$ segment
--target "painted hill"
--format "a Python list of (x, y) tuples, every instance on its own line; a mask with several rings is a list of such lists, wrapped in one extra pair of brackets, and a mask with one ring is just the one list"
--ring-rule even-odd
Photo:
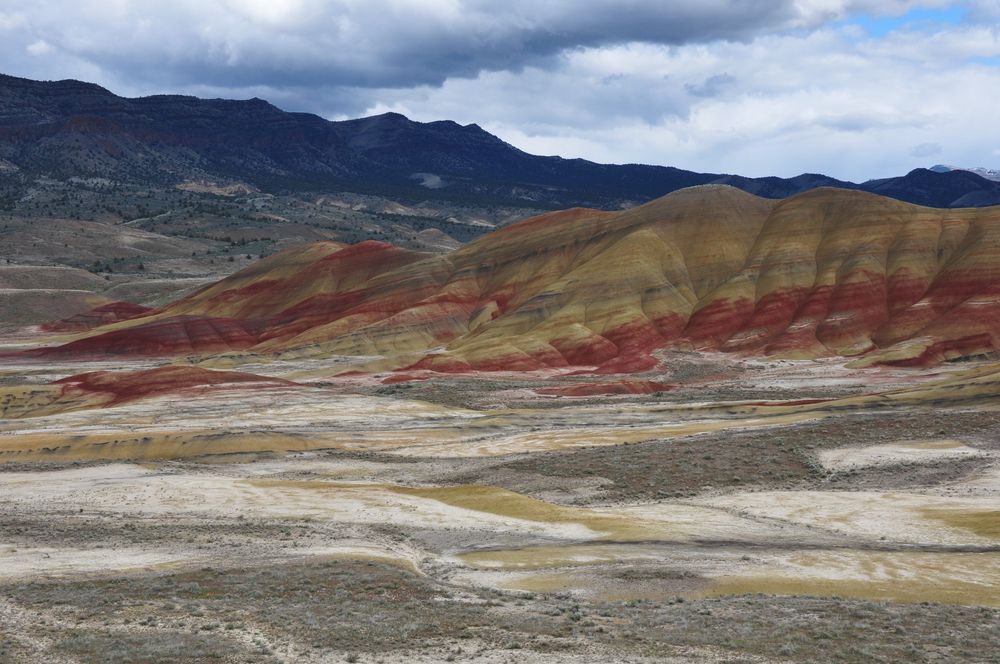
[(132, 99), (120, 97), (94, 84), (71, 80), (43, 82), (0, 75), (0, 205), (18, 199), (39, 176), (61, 180), (97, 178), (156, 187), (190, 186), (192, 181), (218, 182), (219, 191), (343, 191), (378, 195), (409, 203), (436, 200), (478, 205), (512, 205), (539, 209), (584, 206), (612, 209), (641, 203), (685, 187), (711, 183), (728, 184), (761, 196), (782, 198), (821, 186), (863, 189), (914, 203), (939, 207), (1000, 205), (1000, 184), (964, 171), (940, 173), (919, 169), (903, 177), (855, 184), (812, 173), (788, 179), (700, 173), (670, 167), (638, 165), (603, 165), (584, 160), (531, 155), (508, 144), (473, 124), (464, 126), (448, 121), (417, 123), (395, 113), (333, 123), (312, 114), (286, 112), (258, 98), (242, 101), (163, 95)]
[(861, 361), (924, 365), (1000, 347), (1000, 208), (938, 210), (853, 191), (823, 188), (781, 201), (763, 199), (727, 186), (712, 185), (686, 189), (619, 214), (578, 208), (535, 217), (495, 232), (446, 255), (427, 255), (372, 241), (350, 246), (322, 242), (287, 250), (157, 311), (103, 327), (64, 346), (44, 351), (68, 356), (205, 354), (247, 350), (264, 354), (332, 354), (389, 356), (394, 367), (410, 371), (531, 370), (568, 367), (606, 373), (639, 371), (656, 365), (653, 350), (668, 346), (793, 357), (860, 356)]
[(150, 311), (149, 307), (122, 301), (114, 301), (60, 320), (48, 322), (40, 326), (41, 330), (47, 332), (79, 332), (89, 330), (97, 327), (142, 315)]
[(286, 380), (233, 371), (214, 371), (192, 366), (164, 366), (156, 368), (134, 371), (94, 371), (67, 377), (44, 385), (24, 385), (0, 388), (0, 419), (16, 419), (44, 416), (102, 407), (109, 407), (162, 396), (185, 397), (204, 394), (211, 391), (249, 387), (256, 389), (299, 388), (298, 384)]

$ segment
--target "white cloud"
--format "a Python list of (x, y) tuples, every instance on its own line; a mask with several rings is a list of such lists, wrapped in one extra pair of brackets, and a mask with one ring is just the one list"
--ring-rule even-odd
[[(1000, 0), (682, 0), (508, 0), (172, 0), (7, 0), (0, 14), (0, 54), (9, 73), (44, 79), (72, 77), (95, 81), (125, 95), (167, 92), (242, 98), (260, 96), (290, 110), (309, 110), (334, 118), (392, 109), (422, 120), (450, 119), (478, 123), (525, 150), (606, 161), (663, 163), (700, 170), (762, 175), (818, 171), (852, 179), (891, 175), (924, 164), (916, 145), (943, 145), (938, 161), (991, 166), (1000, 138), (993, 116), (1000, 94), (1000, 68), (987, 64), (1000, 55)], [(848, 19), (859, 14), (899, 17), (912, 9), (966, 7), (964, 24), (900, 29), (876, 39)]]
[(795, 6), (800, 18), (800, 25), (815, 25), (832, 20), (841, 19), (853, 13), (859, 12), (871, 15), (892, 16), (899, 16), (917, 8), (940, 8), (955, 4), (953, 0), (795, 0)]
[(43, 40), (39, 40), (30, 44), (26, 47), (26, 51), (32, 55), (38, 56), (47, 54), (51, 52), (52, 48), (48, 43)]
[[(485, 73), (472, 80), (449, 80), (442, 87), (378, 91), (372, 110), (396, 110), (424, 120), (448, 117), (461, 122), (477, 122), (512, 143), (533, 152), (585, 157), (601, 161), (662, 163), (703, 171), (792, 176), (802, 172), (820, 172), (855, 180), (898, 174), (925, 165), (931, 156), (953, 163), (988, 166), (1000, 137), (994, 114), (1000, 89), (1000, 69), (965, 63), (969, 43), (984, 42), (982, 28), (967, 27), (934, 37), (933, 48), (925, 52), (910, 50), (912, 36), (903, 33), (878, 44), (858, 43), (842, 29), (825, 29), (808, 34), (765, 37), (748, 43), (721, 43), (675, 47), (627, 45), (569, 53), (555, 69), (529, 68), (519, 73)], [(711, 95), (701, 94), (707, 81), (725, 75), (724, 82)], [(946, 147), (933, 155), (913, 148), (928, 143)]]

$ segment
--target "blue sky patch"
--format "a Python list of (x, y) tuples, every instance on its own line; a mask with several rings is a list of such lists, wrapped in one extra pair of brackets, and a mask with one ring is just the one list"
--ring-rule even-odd
[(967, 61), (971, 64), (977, 64), (995, 67), (1000, 67), (1000, 56), (982, 56), (971, 58)]
[(883, 37), (902, 28), (931, 31), (947, 26), (953, 26), (961, 23), (968, 11), (961, 7), (952, 7), (943, 9), (915, 9), (899, 16), (874, 16), (862, 15), (846, 21), (846, 25), (855, 25), (864, 29), (870, 37)]

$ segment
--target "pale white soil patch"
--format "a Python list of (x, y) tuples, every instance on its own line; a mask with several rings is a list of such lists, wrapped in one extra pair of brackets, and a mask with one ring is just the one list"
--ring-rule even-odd
[(148, 570), (173, 563), (187, 562), (193, 564), (197, 562), (191, 555), (169, 550), (155, 550), (135, 548), (117, 548), (97, 547), (88, 549), (72, 547), (19, 547), (0, 542), (0, 581), (18, 578), (55, 577), (72, 578), (84, 573), (107, 572), (132, 572)]
[(924, 441), (908, 441), (864, 447), (849, 447), (821, 450), (818, 455), (820, 463), (826, 468), (837, 471), (859, 468), (907, 463), (929, 463), (944, 462), (954, 459), (990, 456), (987, 452), (964, 444), (956, 440), (928, 440)]
[(966, 528), (955, 527), (932, 515), (947, 514), (987, 513), (998, 510), (996, 498), (979, 496), (955, 497), (896, 492), (885, 493), (866, 491), (850, 492), (800, 491), (771, 491), (754, 493), (743, 493), (701, 499), (695, 502), (729, 509), (740, 515), (779, 519), (786, 522), (801, 524), (835, 533), (878, 541), (946, 545), (971, 544), (989, 545), (998, 543), (995, 538), (982, 536)]
[(103, 512), (152, 516), (172, 514), (201, 515), (216, 518), (246, 517), (272, 519), (308, 518), (340, 523), (369, 524), (393, 524), (414, 527), (435, 528), (441, 526), (476, 531), (511, 532), (577, 539), (596, 538), (599, 534), (581, 523), (554, 523), (510, 517), (457, 507), (433, 499), (398, 493), (387, 485), (360, 483), (246, 479), (208, 474), (163, 473), (124, 464), (95, 468), (0, 474), (0, 505), (16, 506), (27, 512), (45, 509), (53, 511), (74, 510), (79, 506)]

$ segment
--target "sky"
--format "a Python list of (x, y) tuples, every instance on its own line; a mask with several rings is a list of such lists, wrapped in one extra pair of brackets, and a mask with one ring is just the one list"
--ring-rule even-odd
[(0, 72), (42, 80), (73, 78), (95, 82), (122, 96), (174, 93), (227, 98), (263, 97), (281, 108), (339, 119), (396, 111), (420, 121), (447, 119), (479, 125), (525, 151), (615, 163), (651, 163), (702, 171), (759, 176), (818, 172), (853, 181), (897, 175), (936, 163), (1000, 168), (1000, 0), (322, 0), (0, 0)]

